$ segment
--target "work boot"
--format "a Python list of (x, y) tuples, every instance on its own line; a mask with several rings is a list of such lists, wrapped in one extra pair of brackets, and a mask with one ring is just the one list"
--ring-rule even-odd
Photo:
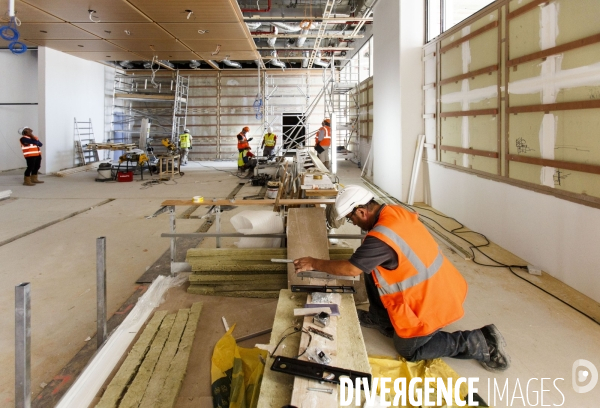
[(42, 181), (38, 180), (38, 175), (32, 175), (31, 177), (31, 181), (34, 183), (44, 183), (44, 181)]
[(35, 186), (35, 184), (31, 182), (31, 177), (27, 176), (25, 176), (23, 185), (28, 186)]
[(487, 370), (493, 372), (502, 372), (509, 368), (511, 360), (504, 348), (506, 345), (506, 341), (495, 325), (491, 324), (483, 327), (480, 329), (486, 341), (489, 351), (490, 358), (489, 361), (480, 361), (480, 364)]
[(394, 330), (392, 326), (386, 327), (379, 323), (370, 312), (361, 309), (357, 309), (358, 316), (359, 320), (361, 326), (367, 328), (371, 328), (379, 330), (381, 334), (387, 337), (392, 338), (394, 333)]

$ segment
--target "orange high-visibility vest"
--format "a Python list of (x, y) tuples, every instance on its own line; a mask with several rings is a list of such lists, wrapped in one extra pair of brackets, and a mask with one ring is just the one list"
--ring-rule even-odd
[[(25, 158), (30, 157), (41, 156), (41, 152), (40, 147), (34, 144), (30, 144), (24, 145), (23, 143), (19, 143), (21, 144), (22, 151)], [(38, 138), (34, 136), (29, 136), (36, 140), (40, 140)]]
[[(315, 143), (324, 147), (332, 145), (331, 144), (331, 128), (328, 126), (322, 126), (317, 133), (317, 135), (315, 139)], [(325, 131), (325, 136), (320, 142), (319, 139), (319, 134), (321, 133), (321, 129)]]
[(238, 135), (238, 136), (242, 136), (242, 140), (240, 141), (238, 138), (237, 145), (238, 151), (240, 151), (246, 149), (250, 149), (250, 147), (246, 137), (244, 133), (240, 132)]
[(388, 270), (379, 266), (372, 271), (376, 286), (383, 304), (387, 310), (393, 326), (399, 337), (406, 338), (430, 335), (437, 330), (460, 319), (464, 313), (462, 306), (467, 294), (467, 283), (451, 262), (444, 256), (435, 240), (418, 219), (418, 214), (410, 212), (398, 206), (387, 205), (381, 210), (377, 224), (366, 234), (378, 238), (393, 248), (398, 257), (398, 267), (394, 270)]

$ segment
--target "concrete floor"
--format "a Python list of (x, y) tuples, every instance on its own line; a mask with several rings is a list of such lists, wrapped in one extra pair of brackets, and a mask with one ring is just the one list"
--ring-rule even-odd
[[(22, 187), (22, 173), (18, 171), (0, 173), (0, 191), (13, 190), (12, 199), (0, 201), (0, 322), (4, 328), (0, 334), (0, 406), (10, 406), (14, 399), (14, 286), (22, 282), (32, 282), (32, 392), (34, 396), (41, 392), (41, 384), (50, 382), (95, 333), (95, 240), (103, 235), (107, 238), (108, 312), (112, 316), (139, 286), (134, 283), (169, 247), (169, 241), (159, 235), (168, 230), (168, 216), (164, 214), (152, 219), (146, 219), (167, 199), (189, 199), (195, 195), (224, 198), (241, 180), (234, 176), (235, 162), (202, 162), (184, 167), (185, 177), (172, 182), (146, 187), (137, 179), (131, 183), (95, 183), (96, 172), (83, 172), (64, 177), (41, 176), (46, 183), (35, 187)], [(600, 385), (587, 394), (576, 394), (571, 385), (572, 366), (577, 359), (586, 359), (600, 367), (600, 326), (547, 294), (511, 274), (507, 269), (482, 267), (464, 259), (446, 245), (442, 245), (444, 253), (452, 260), (468, 281), (469, 292), (465, 305), (465, 317), (446, 329), (472, 329), (494, 322), (505, 335), (513, 366), (505, 373), (493, 376), (473, 361), (445, 360), (463, 377), (479, 377), (479, 393), (491, 406), (535, 406), (543, 391), (543, 404), (570, 407), (598, 407)], [(192, 301), (205, 300), (190, 367), (177, 406), (210, 406), (208, 364), (214, 343), (222, 334), (219, 317), (226, 314), (230, 322), (239, 322), (239, 335), (271, 326), (275, 305), (272, 301), (193, 296), (181, 290), (172, 290), (167, 297), (164, 308), (188, 307)], [(363, 329), (369, 355), (397, 356), (390, 341), (374, 330)], [(342, 184), (360, 183), (360, 171), (351, 162), (339, 161), (339, 176)], [(201, 220), (177, 220), (178, 232), (192, 232), (201, 225)], [(503, 262), (523, 262), (500, 248), (494, 248), (494, 254)], [(246, 184), (236, 197), (257, 194), (259, 189)], [(352, 233), (356, 227), (345, 225), (338, 231)], [(238, 208), (225, 213), (224, 220), (243, 209)], [(253, 310), (254, 323), (249, 325), (247, 316)], [(27, 232), (61, 219), (60, 221), (31, 233)], [(502, 391), (494, 395), (494, 380)], [(201, 207), (193, 215), (202, 215), (206, 207)], [(499, 399), (507, 379), (507, 393)], [(259, 343), (269, 342), (267, 337), (255, 340)], [(231, 245), (234, 239), (224, 240), (224, 245)], [(488, 379), (492, 387), (488, 393)]]

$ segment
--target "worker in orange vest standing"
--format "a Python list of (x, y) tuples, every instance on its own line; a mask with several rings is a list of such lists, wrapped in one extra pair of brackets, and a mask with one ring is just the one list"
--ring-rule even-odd
[(249, 143), (253, 138), (247, 139), (247, 133), (250, 131), (249, 127), (245, 126), (242, 130), (237, 136), (237, 144), (238, 152), (242, 152), (244, 150), (251, 150)]
[(23, 127), (18, 130), (19, 135), (21, 135), (20, 142), (22, 151), (27, 163), (27, 167), (24, 174), (24, 181), (23, 185), (28, 186), (33, 186), (36, 184), (45, 182), (38, 179), (38, 172), (41, 166), (41, 162), (42, 158), (41, 153), (42, 142), (32, 133), (32, 129), (28, 127)]
[(460, 319), (464, 315), (463, 304), (467, 294), (467, 283), (456, 268), (442, 253), (437, 243), (418, 218), (418, 214), (397, 205), (383, 205), (376, 202), (372, 193), (361, 186), (348, 185), (337, 194), (335, 205), (338, 220), (344, 218), (368, 232), (363, 242), (349, 260), (324, 260), (308, 257), (294, 260), (296, 272), (318, 270), (334, 275), (357, 276), (364, 272), (365, 284), (370, 304), (369, 311), (358, 310), (358, 316), (362, 327), (378, 329), (384, 335), (392, 338), (397, 352), (408, 361), (414, 361), (444, 357), (478, 360), (485, 369), (495, 372), (505, 371), (510, 366), (510, 358), (504, 350), (506, 343), (500, 331), (492, 324), (470, 331), (444, 332), (444, 327)]
[(322, 121), (322, 127), (317, 131), (315, 139), (315, 149), (318, 153), (318, 157), (323, 163), (327, 169), (330, 169), (330, 151), (329, 153), (331, 142), (331, 124), (330, 119), (327, 118)]

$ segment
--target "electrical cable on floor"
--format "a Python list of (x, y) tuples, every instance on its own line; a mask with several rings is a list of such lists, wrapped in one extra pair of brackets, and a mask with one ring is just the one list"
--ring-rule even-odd
[(294, 331), (284, 335), (283, 334), (274, 349), (270, 354), (270, 357), (274, 357), (277, 350), (283, 341), (290, 336), (297, 333), (305, 333), (309, 335), (309, 341), (306, 347), (303, 352), (296, 357), (297, 358), (298, 358), (305, 354), (308, 349), (309, 348), (312, 341), (312, 335), (306, 330), (302, 328), (302, 329), (295, 326), (291, 326), (287, 328), (281, 333), (284, 333), (291, 328), (295, 329), (294, 330)]
[[(478, 265), (497, 268), (508, 268), (513, 275), (537, 288), (561, 302), (596, 323), (600, 325), (600, 321), (556, 296), (540, 286), (516, 273), (512, 268), (527, 269), (527, 265), (508, 265), (498, 261), (483, 252), (480, 248), (485, 247), (490, 245), (490, 242), (485, 235), (475, 231), (470, 230), (464, 231), (459, 231), (466, 227), (454, 218), (437, 212), (429, 208), (418, 206), (408, 206), (407, 204), (401, 203), (403, 205), (412, 208), (416, 208), (429, 211), (441, 217), (452, 220), (460, 226), (451, 230), (448, 229), (432, 218), (419, 214), (419, 216), (434, 222), (447, 232), (453, 235), (469, 244), (469, 249), (473, 256), (472, 261)], [(467, 239), (459, 235), (457, 235), (463, 233), (473, 233), (478, 235), (485, 239), (486, 244), (476, 245)], [(475, 254), (474, 249), (493, 262), (497, 263), (498, 265), (483, 264), (475, 260)]]

